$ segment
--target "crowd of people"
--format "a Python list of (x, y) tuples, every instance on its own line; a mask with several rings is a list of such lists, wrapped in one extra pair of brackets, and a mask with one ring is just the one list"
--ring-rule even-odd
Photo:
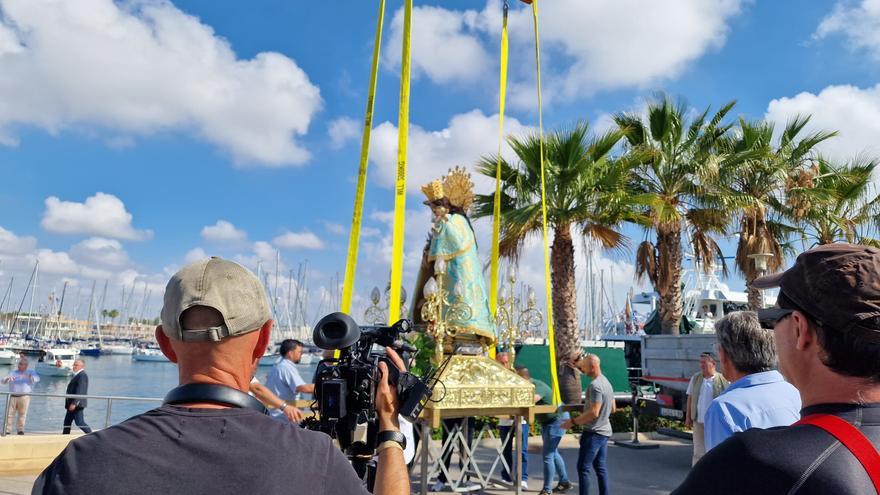
[[(779, 287), (776, 308), (732, 313), (716, 322), (716, 350), (700, 355), (700, 371), (689, 380), (685, 420), (694, 432), (693, 469), (673, 494), (876, 494), (880, 485), (880, 458), (876, 447), (880, 438), (880, 249), (840, 243), (803, 252), (790, 270), (753, 281), (756, 288)], [(307, 486), (309, 493), (365, 493), (364, 485), (328, 436), (299, 428), (283, 406), (299, 394), (312, 391), (293, 365), (303, 346), (293, 340), (282, 346), (283, 359), (270, 374), (266, 386), (251, 384), (256, 366), (265, 349), (273, 324), (260, 282), (251, 272), (232, 262), (213, 258), (187, 265), (168, 282), (157, 339), (165, 355), (179, 366), (180, 387), (170, 391), (163, 406), (117, 425), (74, 440), (36, 480), (33, 493), (114, 493), (196, 492), (205, 493), (279, 493)], [(567, 366), (591, 378), (580, 414), (552, 413), (537, 418), (542, 430), (543, 494), (568, 491), (572, 485), (558, 447), (565, 431), (580, 426), (577, 472), (580, 495), (588, 494), (594, 475), (601, 495), (611, 493), (607, 454), (615, 402), (611, 384), (603, 374), (598, 355), (574, 355), (565, 360)], [(375, 494), (411, 493), (403, 451), (407, 443), (400, 431), (396, 390), (388, 384), (388, 366), (382, 362), (376, 409), (382, 441), (378, 446)], [(516, 373), (535, 384), (536, 403), (553, 403), (549, 385), (532, 379), (527, 369), (519, 366)], [(501, 424), (501, 439), (511, 445), (512, 424)], [(248, 390), (276, 409), (274, 420)], [(67, 404), (72, 421), (85, 402)], [(393, 350), (385, 349), (399, 370), (405, 366)], [(31, 384), (36, 378), (26, 373), (16, 384)], [(509, 356), (499, 353), (498, 362), (510, 367)], [(512, 450), (506, 450), (506, 465), (513, 466)]]

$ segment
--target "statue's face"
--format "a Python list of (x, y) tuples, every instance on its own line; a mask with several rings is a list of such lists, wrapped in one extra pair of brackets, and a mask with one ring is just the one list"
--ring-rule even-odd
[(434, 216), (436, 220), (441, 219), (449, 212), (445, 206), (437, 205), (431, 205), (431, 209)]

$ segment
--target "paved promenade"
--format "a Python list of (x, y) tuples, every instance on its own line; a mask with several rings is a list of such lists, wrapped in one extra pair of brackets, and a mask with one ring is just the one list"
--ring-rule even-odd
[[(690, 442), (658, 436), (661, 440), (650, 440), (661, 445), (660, 449), (646, 450), (633, 450), (611, 445), (609, 449), (609, 469), (611, 476), (611, 492), (617, 495), (654, 495), (667, 494), (681, 482), (688, 473), (692, 448)], [(540, 437), (531, 437), (530, 441), (529, 458), (529, 493), (536, 493), (541, 490), (542, 464), (540, 454)], [(0, 475), (0, 494), (29, 494), (31, 485), (36, 475), (4, 476)], [(577, 476), (575, 464), (577, 457), (577, 439), (569, 434), (564, 440), (561, 448), (572, 482), (576, 484)], [(509, 490), (488, 488), (484, 493), (494, 495), (505, 495), (514, 493)], [(418, 481), (416, 476), (412, 486), (413, 493), (419, 493)], [(598, 493), (595, 483), (590, 493)], [(577, 494), (576, 486), (569, 494)]]

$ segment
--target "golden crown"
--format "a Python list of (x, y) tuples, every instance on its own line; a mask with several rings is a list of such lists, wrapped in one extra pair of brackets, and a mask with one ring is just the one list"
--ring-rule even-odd
[(439, 180), (435, 180), (431, 182), (422, 186), (421, 189), (429, 201), (433, 201), (439, 199), (445, 198), (443, 183)]
[(471, 175), (465, 171), (463, 167), (454, 167), (443, 179), (443, 189), (451, 204), (458, 207), (467, 212), (474, 200), (474, 185), (471, 179)]

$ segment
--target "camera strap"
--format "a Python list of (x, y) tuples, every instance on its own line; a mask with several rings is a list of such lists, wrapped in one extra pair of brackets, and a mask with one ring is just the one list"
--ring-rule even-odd
[(230, 387), (212, 384), (198, 383), (192, 383), (177, 387), (168, 392), (163, 400), (163, 404), (174, 405), (203, 402), (214, 403), (239, 408), (251, 409), (264, 414), (268, 414), (267, 408), (255, 398), (236, 389)]

